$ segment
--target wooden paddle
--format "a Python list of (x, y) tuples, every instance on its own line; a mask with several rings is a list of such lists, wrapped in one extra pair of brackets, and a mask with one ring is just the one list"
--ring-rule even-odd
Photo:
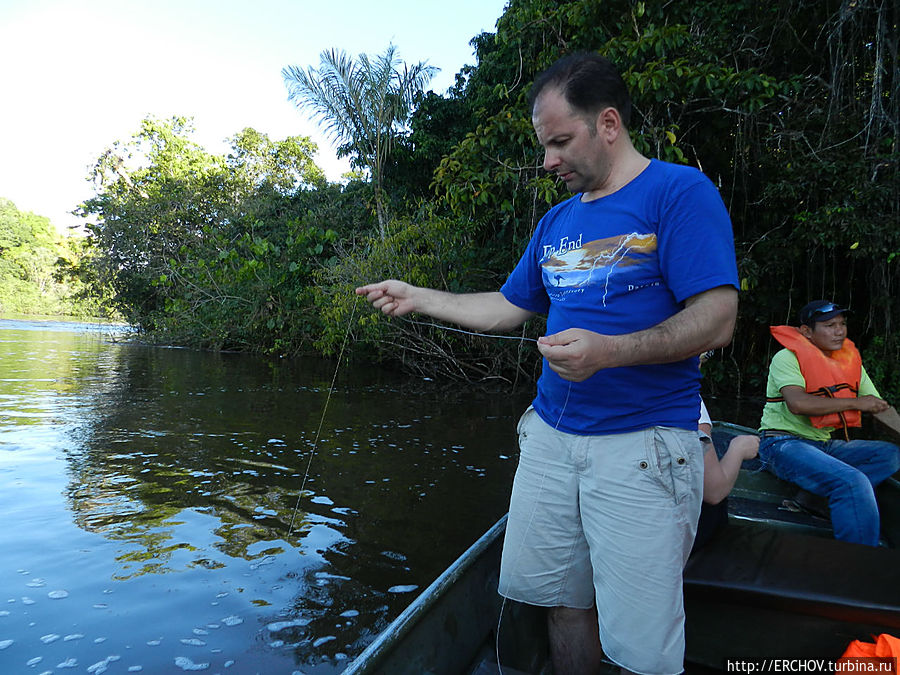
[(892, 406), (880, 413), (874, 415), (875, 418), (898, 436), (900, 436), (900, 415), (895, 408)]

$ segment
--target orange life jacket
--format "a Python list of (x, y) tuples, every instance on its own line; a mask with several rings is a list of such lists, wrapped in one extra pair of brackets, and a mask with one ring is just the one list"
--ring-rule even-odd
[[(806, 390), (809, 394), (834, 398), (856, 398), (858, 394), (862, 366), (860, 354), (851, 340), (845, 339), (840, 350), (834, 351), (828, 355), (817, 347), (796, 328), (791, 326), (770, 326), (770, 333), (780, 344), (794, 353), (798, 360), (801, 372), (806, 382)], [(811, 424), (817, 428), (831, 427), (843, 429), (845, 437), (849, 438), (848, 427), (861, 427), (861, 413), (858, 409), (810, 417)], [(778, 402), (785, 401), (783, 397), (766, 398), (770, 402)]]
[(900, 658), (900, 639), (886, 633), (882, 633), (875, 638), (876, 642), (872, 643), (859, 640), (855, 640), (850, 643), (838, 663), (844, 661), (844, 659), (861, 658), (880, 658), (886, 661), (892, 657), (895, 663), (898, 656)]

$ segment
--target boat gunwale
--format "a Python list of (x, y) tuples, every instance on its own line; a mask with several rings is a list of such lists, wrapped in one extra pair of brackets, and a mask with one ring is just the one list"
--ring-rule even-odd
[(343, 675), (355, 675), (359, 673), (373, 672), (371, 668), (376, 668), (381, 660), (386, 657), (396, 644), (400, 643), (414, 627), (419, 619), (427, 614), (449, 591), (453, 586), (480, 558), (482, 553), (494, 543), (505, 531), (508, 514), (504, 514), (494, 525), (463, 553), (454, 562), (409, 604), (354, 660), (343, 672)]

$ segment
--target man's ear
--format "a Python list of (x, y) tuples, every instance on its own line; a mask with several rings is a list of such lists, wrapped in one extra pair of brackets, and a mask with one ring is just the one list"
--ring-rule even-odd
[(808, 339), (811, 339), (812, 335), (812, 328), (804, 323), (799, 326), (799, 331), (802, 335)]
[(600, 111), (595, 122), (598, 133), (608, 140), (613, 142), (623, 129), (621, 118), (615, 107), (610, 106)]

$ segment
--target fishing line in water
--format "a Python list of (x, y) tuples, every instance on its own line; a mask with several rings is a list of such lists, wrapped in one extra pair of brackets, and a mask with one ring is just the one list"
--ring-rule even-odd
[[(304, 475), (296, 503), (292, 512), (289, 528), (288, 536), (292, 535), (296, 516), (309, 474), (312, 460), (316, 453), (328, 406), (335, 387), (336, 380), (349, 337), (353, 319), (356, 311), (357, 303), (353, 303), (353, 308), (350, 316), (330, 387), (328, 392), (314, 440), (313, 446)], [(399, 317), (405, 321), (411, 323), (474, 336), (499, 339), (508, 339), (538, 343), (536, 339), (522, 336), (513, 336), (482, 333), (411, 319), (407, 317)]]
[[(337, 377), (349, 337), (353, 319), (356, 311), (356, 303), (354, 303), (329, 389), (314, 440), (313, 446), (290, 521), (288, 537), (293, 533), (295, 520), (309, 475), (313, 458), (316, 453), (329, 403), (335, 387)], [(442, 330), (491, 339), (503, 339), (538, 343), (537, 339), (521, 336), (491, 334), (457, 328), (430, 322), (419, 321), (406, 317), (398, 317), (409, 323), (435, 328)], [(502, 669), (500, 657), (500, 628), (507, 599), (504, 595), (497, 622), (495, 650), (498, 668), (498, 672), (502, 675)], [(519, 550), (513, 563), (514, 568), (521, 555), (521, 549), (531, 527), (536, 510), (536, 504), (525, 530)], [(554, 428), (558, 430), (559, 425), (565, 412), (573, 384), (570, 381), (565, 401)], [(543, 489), (543, 484), (546, 474), (542, 474), (539, 491)]]
[(293, 532), (295, 518), (298, 510), (309, 474), (312, 460), (315, 455), (330, 400), (335, 387), (336, 380), (342, 360), (345, 349), (351, 332), (352, 322), (356, 312), (357, 303), (354, 302), (342, 345), (340, 350), (332, 380), (328, 392), (314, 440), (313, 447), (307, 465), (296, 502), (291, 517), (288, 535), (289, 538)]

